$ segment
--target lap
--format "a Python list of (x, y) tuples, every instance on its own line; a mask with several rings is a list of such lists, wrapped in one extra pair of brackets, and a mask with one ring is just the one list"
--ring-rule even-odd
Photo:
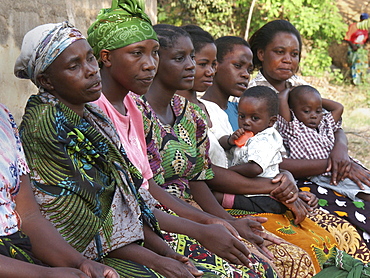
[(338, 244), (338, 248), (346, 252), (356, 258), (366, 262), (370, 260), (370, 227), (369, 223), (370, 219), (370, 203), (365, 201), (361, 202), (352, 201), (347, 197), (343, 196), (332, 190), (320, 187), (319, 187), (314, 183), (303, 180), (299, 180), (297, 186), (303, 191), (308, 191), (316, 195), (319, 199), (319, 207), (321, 211), (319, 214), (310, 216), (313, 221), (317, 221), (320, 225), (334, 235)]

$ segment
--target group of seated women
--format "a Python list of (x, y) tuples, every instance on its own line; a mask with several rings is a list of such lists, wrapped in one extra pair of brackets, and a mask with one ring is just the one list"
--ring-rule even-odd
[[(272, 178), (251, 178), (217, 163), (212, 157), (218, 139), (211, 131), (226, 123), (213, 118), (209, 102), (226, 110), (229, 95), (237, 96), (247, 88), (254, 58), (248, 43), (237, 37), (228, 37), (219, 45), (198, 26), (179, 27), (163, 24), (153, 26), (138, 0), (113, 0), (111, 8), (101, 10), (85, 36), (67, 22), (40, 25), (26, 34), (14, 70), (16, 77), (32, 80), (39, 92), (29, 98), (19, 130), (6, 106), (0, 106), (0, 136), (3, 149), (1, 162), (2, 229), (0, 255), (2, 277), (279, 277), (309, 277), (350, 272), (367, 274), (366, 264), (370, 258), (370, 251), (354, 227), (345, 220), (317, 209), (316, 197), (310, 192), (300, 192), (291, 173), (282, 171)], [(288, 208), (284, 213), (274, 214), (251, 210), (225, 210), (216, 197), (216, 192), (239, 195), (253, 195), (270, 194), (275, 200)], [(333, 167), (338, 167), (339, 155), (331, 155)], [(206, 91), (203, 101), (196, 98), (196, 91)], [(339, 236), (344, 233), (352, 240), (351, 245)], [(297, 69), (297, 64), (291, 69), (292, 77)]]

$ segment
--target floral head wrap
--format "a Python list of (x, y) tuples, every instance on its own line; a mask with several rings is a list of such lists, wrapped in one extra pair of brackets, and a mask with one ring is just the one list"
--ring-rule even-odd
[(112, 0), (112, 8), (100, 10), (96, 20), (89, 28), (87, 32), (88, 36), (88, 41), (93, 49), (94, 53), (98, 60), (102, 49), (113, 50), (138, 42), (149, 39), (158, 40), (149, 18), (145, 13), (143, 7), (143, 3), (139, 0)]
[(14, 73), (18, 78), (31, 79), (36, 86), (41, 87), (37, 80), (38, 74), (43, 73), (64, 50), (74, 42), (80, 39), (85, 39), (81, 32), (66, 21), (65, 22), (54, 24), (49, 24), (41, 25), (31, 30), (24, 37), (19, 58), (17, 58), (14, 69)]

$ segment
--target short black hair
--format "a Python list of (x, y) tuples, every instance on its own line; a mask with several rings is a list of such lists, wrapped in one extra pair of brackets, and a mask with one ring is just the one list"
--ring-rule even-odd
[(213, 36), (208, 32), (196, 25), (190, 24), (179, 27), (185, 30), (190, 36), (192, 40), (195, 51), (196, 52), (200, 51), (205, 45), (210, 43), (213, 44), (215, 43)]
[(293, 108), (295, 100), (296, 101), (301, 96), (309, 92), (312, 92), (318, 94), (321, 98), (321, 95), (317, 89), (309, 85), (301, 85), (294, 87), (289, 93), (288, 103), (290, 108)]
[(276, 34), (280, 32), (292, 34), (297, 38), (299, 45), (299, 59), (301, 58), (302, 40), (299, 32), (289, 21), (283, 20), (274, 20), (267, 23), (255, 32), (251, 37), (249, 41), (253, 55), (253, 63), (255, 68), (259, 68), (262, 66), (262, 62), (258, 58), (257, 53), (259, 49), (265, 50), (268, 44), (272, 42)]
[(254, 86), (244, 91), (240, 99), (240, 102), (243, 98), (250, 97), (255, 98), (261, 100), (265, 100), (269, 114), (270, 116), (274, 116), (278, 115), (279, 111), (279, 102), (277, 94), (270, 88), (266, 86)]
[(224, 58), (228, 53), (232, 52), (235, 45), (243, 45), (249, 48), (250, 48), (250, 46), (248, 42), (242, 38), (241, 37), (233, 36), (224, 36), (215, 40), (215, 44), (217, 48), (217, 61), (221, 63), (222, 63)]
[(181, 28), (180, 27), (168, 24), (157, 24), (153, 26), (153, 28), (157, 34), (159, 42), (161, 48), (172, 48), (179, 38), (184, 36), (187, 37), (191, 38), (188, 32)]

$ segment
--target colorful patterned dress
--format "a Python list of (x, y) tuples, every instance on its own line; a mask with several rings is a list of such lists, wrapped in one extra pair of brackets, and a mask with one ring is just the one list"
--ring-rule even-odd
[(0, 104), (0, 143), (1, 147), (0, 158), (0, 224), (0, 254), (9, 257), (28, 262), (42, 265), (42, 263), (34, 257), (31, 251), (31, 244), (29, 238), (20, 231), (20, 219), (15, 209), (16, 205), (14, 199), (19, 190), (20, 184), (20, 176), (28, 174), (29, 170), (24, 156), (23, 149), (19, 136), (17, 127), (12, 115), (8, 109), (4, 105)]
[[(146, 139), (148, 156), (156, 182), (175, 196), (186, 198), (192, 198), (188, 193), (188, 184), (190, 180), (205, 180), (210, 179), (214, 176), (210, 169), (210, 161), (208, 157), (209, 142), (206, 135), (207, 129), (205, 122), (205, 116), (202, 110), (198, 106), (187, 101), (185, 98), (175, 95), (171, 101), (171, 105), (175, 115), (175, 122), (173, 126), (162, 124), (149, 104), (146, 100), (144, 96), (137, 99), (139, 109), (143, 112), (144, 128)], [(310, 277), (315, 274), (311, 258), (305, 251), (291, 244), (285, 242), (279, 245), (270, 243), (268, 247), (275, 256), (274, 263), (278, 270), (281, 277)], [(233, 276), (225, 276), (228, 277), (239, 277), (236, 271)], [(246, 212), (241, 216), (247, 216)]]
[(348, 50), (347, 55), (348, 63), (350, 67), (350, 72), (352, 79), (354, 85), (358, 85), (362, 83), (366, 82), (367, 76), (367, 72), (369, 67), (368, 50), (364, 47), (368, 39), (368, 31), (364, 29), (358, 29), (358, 23), (352, 23), (349, 27), (344, 40), (348, 42)]

